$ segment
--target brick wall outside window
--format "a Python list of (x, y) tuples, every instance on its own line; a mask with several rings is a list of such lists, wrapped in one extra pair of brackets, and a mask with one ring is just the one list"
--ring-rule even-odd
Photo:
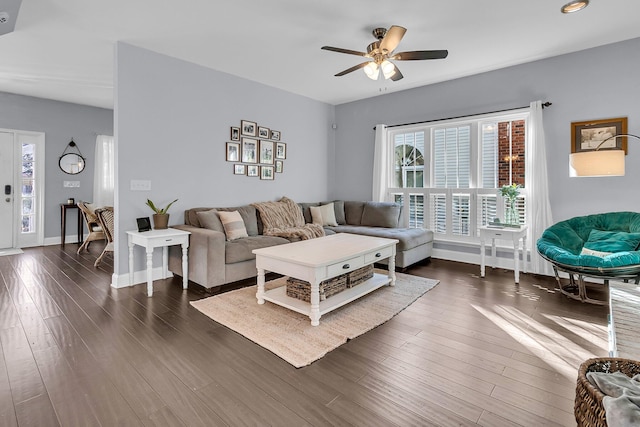
[[(525, 121), (523, 120), (508, 122), (502, 122), (498, 123), (498, 143), (499, 165), (498, 177), (499, 181), (498, 186), (508, 185), (515, 183), (524, 186), (525, 178)], [(509, 147), (509, 132), (511, 129), (511, 153)]]

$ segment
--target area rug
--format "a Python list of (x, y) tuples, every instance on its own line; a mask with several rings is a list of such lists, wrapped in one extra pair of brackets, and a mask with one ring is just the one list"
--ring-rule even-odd
[[(200, 300), (191, 302), (194, 307), (213, 320), (222, 324), (272, 352), (297, 368), (310, 364), (346, 342), (384, 323), (403, 310), (425, 293), (437, 285), (440, 281), (404, 274), (398, 272), (395, 287), (385, 286), (355, 301), (322, 316), (319, 326), (311, 327), (309, 317), (268, 302), (263, 305), (256, 304), (256, 286), (251, 286)], [(280, 278), (267, 283), (266, 288), (270, 289), (285, 285), (287, 278)]]

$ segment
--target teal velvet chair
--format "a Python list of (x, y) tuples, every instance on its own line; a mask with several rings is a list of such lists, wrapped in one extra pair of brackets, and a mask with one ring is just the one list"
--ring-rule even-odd
[[(555, 224), (544, 231), (537, 243), (537, 249), (540, 255), (553, 264), (554, 272), (562, 292), (569, 297), (594, 304), (605, 304), (607, 302), (588, 298), (583, 277), (592, 277), (604, 279), (607, 285), (609, 279), (626, 280), (634, 280), (637, 284), (640, 279), (640, 213), (630, 212), (611, 212), (571, 218)], [(563, 285), (557, 271), (569, 273), (569, 285)]]

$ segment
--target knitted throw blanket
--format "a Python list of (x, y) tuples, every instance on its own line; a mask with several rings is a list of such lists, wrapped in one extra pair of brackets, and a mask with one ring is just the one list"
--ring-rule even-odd
[(276, 202), (264, 202), (251, 204), (259, 211), (264, 228), (262, 233), (266, 235), (282, 237), (289, 239), (294, 238), (305, 240), (324, 236), (324, 231), (321, 225), (313, 224), (305, 224), (301, 209), (293, 200), (284, 197)]

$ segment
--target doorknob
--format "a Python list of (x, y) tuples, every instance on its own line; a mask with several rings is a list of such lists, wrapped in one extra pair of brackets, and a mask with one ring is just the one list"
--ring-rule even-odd
[(6, 202), (10, 202), (11, 200), (12, 199), (8, 197), (6, 198), (5, 199)]

